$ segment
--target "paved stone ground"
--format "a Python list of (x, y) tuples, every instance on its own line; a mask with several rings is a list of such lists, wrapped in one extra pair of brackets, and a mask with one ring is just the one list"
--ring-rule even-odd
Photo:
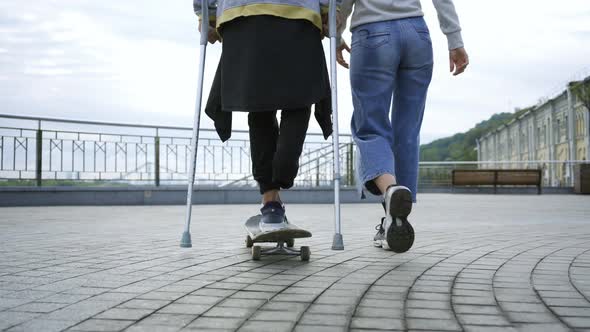
[(288, 331), (403, 330), (464, 331), (590, 331), (590, 196), (549, 196), (423, 195), (411, 218), (417, 232), (417, 242), (409, 253), (397, 254), (372, 247), (371, 238), (382, 211), (375, 205), (343, 205), (343, 222), (346, 250), (340, 253), (330, 250), (332, 234), (332, 207), (327, 205), (292, 205), (287, 208), (291, 220), (314, 231), (314, 237), (298, 243), (312, 246), (312, 260), (306, 264), (295, 258), (273, 257), (254, 262), (244, 245), (243, 220), (256, 212), (257, 206), (196, 206), (192, 249), (178, 248), (183, 222), (184, 207), (102, 207), (0, 208), (0, 331), (203, 331), (207, 330)]

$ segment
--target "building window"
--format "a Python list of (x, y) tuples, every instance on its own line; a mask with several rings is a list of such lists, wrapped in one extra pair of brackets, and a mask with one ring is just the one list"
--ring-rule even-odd
[(548, 124), (544, 124), (543, 127), (542, 138), (543, 146), (547, 146), (549, 144), (548, 140), (547, 125)]
[(569, 136), (568, 138), (568, 116), (566, 115), (564, 119), (563, 127), (563, 131), (564, 141), (568, 140)]

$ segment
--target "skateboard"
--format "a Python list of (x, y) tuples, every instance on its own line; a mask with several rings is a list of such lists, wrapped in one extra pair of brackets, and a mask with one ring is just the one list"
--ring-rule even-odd
[[(311, 252), (309, 246), (302, 246), (299, 250), (293, 249), (296, 238), (307, 238), (313, 236), (310, 232), (288, 222), (288, 227), (276, 231), (262, 232), (259, 227), (262, 215), (257, 215), (248, 219), (245, 225), (246, 230), (248, 234), (246, 238), (246, 246), (252, 249), (252, 260), (260, 260), (261, 256), (268, 255), (283, 255), (300, 256), (302, 261), (309, 261)], [(262, 247), (254, 244), (257, 243), (276, 243), (276, 247)]]

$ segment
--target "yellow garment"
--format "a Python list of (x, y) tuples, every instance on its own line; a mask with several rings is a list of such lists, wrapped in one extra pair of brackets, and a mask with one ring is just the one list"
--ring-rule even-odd
[[(318, 29), (322, 30), (322, 21), (320, 13), (314, 11), (306, 8), (288, 5), (266, 4), (252, 4), (248, 5), (231, 8), (224, 11), (221, 16), (216, 18), (214, 14), (210, 16), (211, 21), (216, 21), (215, 25), (218, 29), (223, 24), (239, 17), (255, 16), (260, 15), (270, 15), (290, 19), (300, 19), (307, 20), (314, 24)], [(327, 14), (327, 8), (321, 7), (322, 14)]]

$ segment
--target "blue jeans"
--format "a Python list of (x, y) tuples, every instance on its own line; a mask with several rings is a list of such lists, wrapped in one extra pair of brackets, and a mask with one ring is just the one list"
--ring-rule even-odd
[(357, 166), (358, 183), (375, 195), (382, 194), (372, 180), (384, 174), (391, 174), (396, 176), (398, 184), (408, 187), (411, 191), (415, 203), (417, 188), (419, 153), (419, 137), (428, 90), (433, 70), (433, 57), (432, 44), (426, 23), (422, 17), (411, 18), (371, 23), (356, 27), (352, 34), (350, 74), (354, 110), (351, 124), (351, 128), (359, 156)]

